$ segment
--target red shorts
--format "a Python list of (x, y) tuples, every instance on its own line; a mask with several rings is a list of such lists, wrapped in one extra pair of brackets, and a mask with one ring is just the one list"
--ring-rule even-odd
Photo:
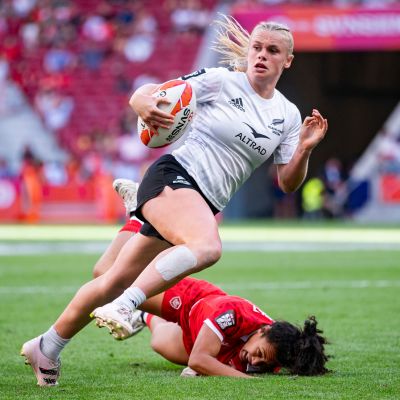
[(194, 304), (204, 297), (211, 295), (227, 295), (224, 291), (218, 287), (208, 282), (190, 277), (186, 277), (174, 286), (167, 290), (164, 294), (161, 313), (162, 318), (168, 321), (175, 322), (182, 326), (185, 325), (182, 321), (188, 321), (189, 313)]
[(206, 297), (214, 295), (221, 296), (226, 296), (226, 293), (216, 286), (208, 282), (189, 277), (186, 277), (164, 293), (161, 314), (162, 318), (168, 321), (177, 323), (181, 326), (183, 334), (183, 343), (188, 354), (190, 354), (192, 346), (191, 334), (189, 320), (189, 315), (192, 308), (198, 301)]
[(140, 230), (143, 224), (141, 221), (135, 218), (128, 220), (125, 225), (121, 228), (119, 232), (128, 231), (134, 233), (138, 233)]

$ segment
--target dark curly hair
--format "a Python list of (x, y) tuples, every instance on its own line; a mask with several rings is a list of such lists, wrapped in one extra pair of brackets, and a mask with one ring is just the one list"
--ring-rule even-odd
[(263, 332), (269, 343), (273, 344), (276, 350), (276, 360), (280, 366), (287, 369), (291, 374), (308, 376), (317, 375), (322, 375), (329, 371), (325, 365), (329, 358), (325, 353), (324, 345), (328, 343), (326, 339), (321, 335), (324, 331), (317, 329), (317, 321), (315, 317), (311, 316), (305, 321), (302, 329), (285, 321), (278, 321), (272, 324), (269, 329)]

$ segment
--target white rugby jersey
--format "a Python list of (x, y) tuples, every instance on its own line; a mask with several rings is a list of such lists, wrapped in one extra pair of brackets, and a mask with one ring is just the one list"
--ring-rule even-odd
[(296, 106), (290, 102), (275, 88), (273, 99), (265, 99), (258, 95), (251, 86), (245, 73), (231, 71), (225, 68), (211, 68), (197, 71), (181, 78), (188, 79), (196, 94), (197, 100), (197, 112), (183, 145), (172, 152), (175, 157), (195, 180), (204, 194), (217, 209), (222, 210), (233, 195), (256, 169), (273, 154), (275, 164), (285, 164), (290, 161), (296, 148), (302, 123), (300, 113)]

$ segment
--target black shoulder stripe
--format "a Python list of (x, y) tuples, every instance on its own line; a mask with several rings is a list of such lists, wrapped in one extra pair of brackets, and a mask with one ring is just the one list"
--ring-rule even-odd
[(198, 70), (190, 74), (182, 76), (181, 79), (183, 80), (187, 80), (191, 78), (196, 77), (205, 73), (206, 73), (206, 71), (203, 67), (203, 69)]

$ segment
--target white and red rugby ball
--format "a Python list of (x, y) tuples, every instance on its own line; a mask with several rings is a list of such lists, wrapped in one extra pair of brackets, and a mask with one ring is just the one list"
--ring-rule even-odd
[(155, 131), (150, 129), (146, 123), (138, 116), (138, 133), (142, 143), (151, 148), (157, 148), (166, 146), (178, 140), (185, 132), (193, 118), (196, 108), (196, 96), (189, 82), (177, 79), (168, 81), (159, 86), (153, 96), (167, 98), (171, 104), (160, 104), (159, 108), (165, 112), (171, 114), (175, 117), (174, 122), (169, 129), (158, 127)]

